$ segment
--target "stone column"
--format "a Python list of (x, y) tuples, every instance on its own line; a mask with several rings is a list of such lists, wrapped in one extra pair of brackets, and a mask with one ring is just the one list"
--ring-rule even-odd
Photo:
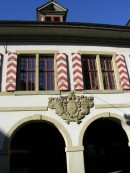
[(9, 168), (10, 170), (9, 166), (10, 168), (10, 155), (8, 154), (1, 154), (0, 152), (0, 173), (9, 173)]
[(128, 140), (128, 145), (130, 148), (130, 126), (126, 124), (126, 122), (121, 121), (122, 127), (126, 133), (129, 141)]
[(67, 173), (85, 173), (84, 164), (83, 148), (82, 146), (78, 147), (72, 147), (66, 148), (67, 164)]

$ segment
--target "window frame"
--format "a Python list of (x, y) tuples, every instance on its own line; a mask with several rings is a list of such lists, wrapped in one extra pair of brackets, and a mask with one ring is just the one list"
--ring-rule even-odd
[(2, 76), (3, 64), (3, 54), (0, 55), (1, 56), (1, 60), (0, 64), (1, 62), (0, 69), (0, 93), (2, 90)]
[[(112, 91), (113, 90), (122, 90), (122, 88), (120, 82), (119, 74), (116, 62), (116, 53), (114, 52), (104, 52), (100, 51), (102, 52), (98, 51), (79, 51), (79, 52), (81, 56), (82, 59), (82, 55), (92, 55), (96, 56), (96, 62), (98, 77), (99, 87), (100, 88), (95, 91), (104, 90), (104, 91), (108, 90)], [(115, 84), (116, 88), (114, 89), (104, 89), (103, 80), (101, 67), (100, 62), (100, 56), (110, 56), (112, 57), (112, 61), (114, 73), (115, 79)]]
[[(44, 21), (49, 22), (61, 22), (62, 21), (62, 17), (59, 15), (45, 15), (44, 17)], [(54, 20), (58, 18), (60, 20)], [(49, 19), (51, 20), (47, 20), (47, 18)]]
[[(17, 62), (21, 55), (34, 55), (36, 60), (35, 68), (36, 66), (35, 73), (35, 90), (18, 90), (18, 88), (15, 90), (21, 92), (21, 91), (25, 92), (26, 91), (30, 92), (41, 91), (39, 92), (46, 91), (56, 91), (58, 90), (57, 81), (57, 73), (56, 60), (56, 56), (58, 52), (59, 51), (43, 51), (27, 50), (17, 50), (18, 57)], [(54, 90), (39, 90), (39, 59), (40, 55), (49, 55), (54, 57)], [(19, 69), (17, 72), (17, 78), (16, 76), (17, 80), (19, 76), (19, 71), (18, 73)], [(18, 66), (17, 69), (19, 68)]]

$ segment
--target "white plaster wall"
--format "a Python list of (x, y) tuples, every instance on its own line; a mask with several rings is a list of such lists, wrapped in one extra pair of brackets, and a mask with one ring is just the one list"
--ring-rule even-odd
[[(34, 111), (4, 112), (0, 112), (0, 130), (3, 134), (7, 134), (11, 127), (20, 120), (28, 116), (30, 116), (36, 114), (40, 114), (51, 117), (55, 119), (59, 122), (66, 128), (70, 135), (72, 139), (73, 143), (74, 146), (78, 146), (79, 142), (79, 140), (78, 142), (80, 132), (83, 126), (86, 122), (88, 120), (93, 116), (94, 116), (100, 113), (107, 112), (115, 113), (122, 117), (126, 114), (130, 114), (130, 108), (115, 108), (97, 109), (96, 110), (95, 107), (90, 109), (90, 114), (88, 115), (83, 119), (81, 124), (77, 124), (74, 122), (70, 123), (69, 125), (65, 123), (65, 122), (61, 117), (56, 115), (54, 110), (48, 109), (48, 111)], [(70, 79), (71, 83), (71, 88), (73, 91), (73, 81), (72, 68), (71, 53), (81, 51), (95, 51), (114, 52), (117, 54), (122, 54), (125, 56), (129, 72), (130, 74), (130, 57), (129, 59), (130, 50), (129, 48), (111, 47), (89, 46), (84, 46), (54, 45), (18, 45), (18, 43), (15, 44), (17, 45), (8, 45), (7, 47), (8, 51), (12, 52), (16, 52), (18, 50), (57, 50), (60, 52), (65, 53), (68, 55), (69, 63)], [(23, 95), (21, 96), (0, 96), (0, 107), (22, 107), (27, 106), (25, 107), (36, 106), (47, 106), (48, 104), (48, 98), (51, 97), (58, 97), (58, 95)], [(94, 104), (123, 104), (130, 103), (130, 93), (123, 93), (121, 94), (83, 94), (86, 96), (93, 96), (94, 98)], [(6, 81), (7, 60), (7, 56), (4, 51), (4, 46), (0, 45), (0, 53), (4, 54), (3, 70), (2, 83), (2, 91), (5, 91)], [(0, 149), (2, 149), (3, 145), (3, 137), (4, 136), (0, 135)]]
[[(79, 138), (80, 132), (86, 122), (87, 121), (94, 116), (101, 113), (108, 112), (114, 113), (119, 115), (119, 119), (120, 117), (124, 117), (124, 114), (129, 114), (130, 110), (130, 108), (115, 108), (99, 109), (91, 108), (90, 113), (89, 115), (85, 115), (87, 116), (83, 119), (81, 124), (78, 124), (74, 122), (72, 122), (69, 124), (68, 124), (59, 116), (55, 113), (55, 110), (51, 110), (49, 107), (48, 111), (26, 111), (4, 112), (0, 112), (0, 130), (3, 134), (7, 134), (9, 131), (18, 121), (28, 117), (36, 114), (40, 114), (46, 116), (47, 116), (56, 120), (60, 123), (66, 128), (70, 135), (72, 139), (73, 144), (74, 146), (78, 146), (79, 144)], [(0, 150), (3, 144), (2, 142), (2, 138), (1, 137), (0, 148)], [(38, 103), (41, 105), (41, 102)], [(43, 96), (42, 96), (43, 98), (45, 97)], [(35, 97), (34, 98), (35, 100)]]
[[(69, 61), (69, 67), (70, 75), (71, 87), (72, 91), (74, 89), (73, 86), (74, 86), (73, 83), (72, 66), (72, 62), (71, 60), (72, 58), (71, 53), (75, 52), (84, 51), (98, 51), (111, 52), (115, 52), (117, 54), (123, 54), (125, 58), (127, 65), (129, 73), (130, 73), (130, 56), (129, 58), (130, 52), (130, 48), (111, 47), (95, 46), (81, 46), (63, 45), (34, 45), (27, 45), (29, 44), (24, 45), (17, 43), (14, 45), (7, 45), (7, 50), (11, 52), (16, 52), (18, 50), (57, 50), (62, 53), (66, 53), (68, 57)], [(4, 92), (5, 88), (4, 86), (5, 84), (5, 77), (6, 71), (7, 55), (5, 55), (4, 45), (1, 45), (0, 48), (0, 53), (3, 53), (4, 55), (4, 63), (3, 76), (4, 74), (3, 81), (2, 89)]]

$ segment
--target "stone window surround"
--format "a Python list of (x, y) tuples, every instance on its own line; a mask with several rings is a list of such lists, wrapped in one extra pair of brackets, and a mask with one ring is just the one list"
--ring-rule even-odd
[(46, 54), (50, 55), (54, 55), (54, 75), (55, 81), (54, 86), (55, 90), (58, 90), (57, 83), (57, 75), (56, 60), (56, 54), (59, 52), (54, 50), (50, 51), (46, 50), (45, 51), (39, 50), (17, 50), (17, 55), (24, 54), (22, 55), (27, 54), (32, 54), (36, 55), (36, 86), (35, 91), (32, 92), (36, 92), (39, 91), (39, 80), (38, 82), (39, 76), (39, 69), (37, 67), (39, 66), (38, 61), (39, 63), (38, 58), (39, 60), (39, 54), (43, 54), (48, 55)]
[(101, 90), (102, 90), (106, 91), (104, 90), (103, 81), (101, 69), (100, 62), (100, 55), (108, 55), (112, 56), (112, 60), (114, 71), (116, 84), (117, 90), (121, 90), (122, 88), (119, 81), (120, 81), (119, 79), (119, 75), (116, 63), (116, 53), (114, 52), (104, 52), (100, 51), (102, 52), (98, 51), (80, 51), (78, 52), (82, 55), (80, 56), (85, 55), (89, 55), (87, 54), (92, 55), (96, 55), (96, 60), (98, 75), (99, 81), (99, 85), (100, 89), (98, 90), (97, 91), (97, 92)]
[[(112, 59), (114, 67), (114, 71), (116, 80), (117, 88), (116, 90), (104, 90), (103, 88), (99, 90), (84, 90), (74, 91), (76, 92), (86, 94), (103, 94), (101, 93), (108, 94), (123, 93), (127, 92), (128, 94), (130, 91), (128, 90), (123, 90), (120, 84), (119, 79), (119, 75), (116, 63), (115, 61), (116, 57), (116, 53), (114, 52), (110, 52), (94, 51), (79, 51), (80, 55), (85, 54), (108, 55), (112, 55)], [(36, 55), (41, 53), (42, 54), (54, 54), (55, 70), (55, 91), (54, 89), (53, 94), (56, 94), (57, 96), (57, 92), (59, 93), (58, 94), (63, 93), (70, 92), (68, 91), (61, 91), (58, 92), (57, 82), (57, 77), (56, 60), (56, 54), (60, 52), (57, 50), (18, 50), (15, 52), (19, 55), (20, 54), (36, 54)], [(53, 91), (39, 91), (38, 88), (34, 91), (20, 91), (8, 92), (2, 91), (4, 92), (0, 92), (0, 95), (37, 95), (41, 94), (40, 95), (44, 94), (49, 95), (47, 94), (52, 94), (52, 92)], [(97, 61), (99, 61), (99, 58), (97, 58)], [(99, 73), (99, 76), (101, 76), (101, 73)]]

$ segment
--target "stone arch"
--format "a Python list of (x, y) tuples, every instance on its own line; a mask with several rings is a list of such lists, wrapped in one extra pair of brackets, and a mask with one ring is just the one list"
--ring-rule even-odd
[(36, 114), (34, 115), (30, 115), (32, 116), (25, 117), (16, 122), (10, 129), (6, 135), (6, 137), (4, 141), (4, 151), (7, 153), (9, 153), (10, 149), (10, 143), (14, 135), (19, 128), (26, 123), (32, 122), (35, 121), (43, 121), (49, 123), (53, 125), (58, 129), (62, 136), (65, 142), (66, 147), (71, 147), (72, 145), (72, 141), (70, 136), (68, 132), (63, 125), (56, 120), (50, 117), (45, 116), (40, 114)]
[(127, 125), (125, 123), (126, 120), (120, 115), (113, 113), (108, 112), (104, 112), (104, 113), (97, 114), (93, 116), (85, 123), (80, 132), (79, 139), (79, 146), (82, 146), (83, 144), (83, 140), (84, 134), (88, 126), (94, 121), (100, 118), (106, 117), (107, 119), (107, 117), (110, 118), (108, 117), (115, 118), (119, 119), (124, 126), (121, 127), (124, 129), (124, 130), (128, 138), (130, 144), (130, 139), (126, 130), (125, 129), (127, 128), (125, 128)]

